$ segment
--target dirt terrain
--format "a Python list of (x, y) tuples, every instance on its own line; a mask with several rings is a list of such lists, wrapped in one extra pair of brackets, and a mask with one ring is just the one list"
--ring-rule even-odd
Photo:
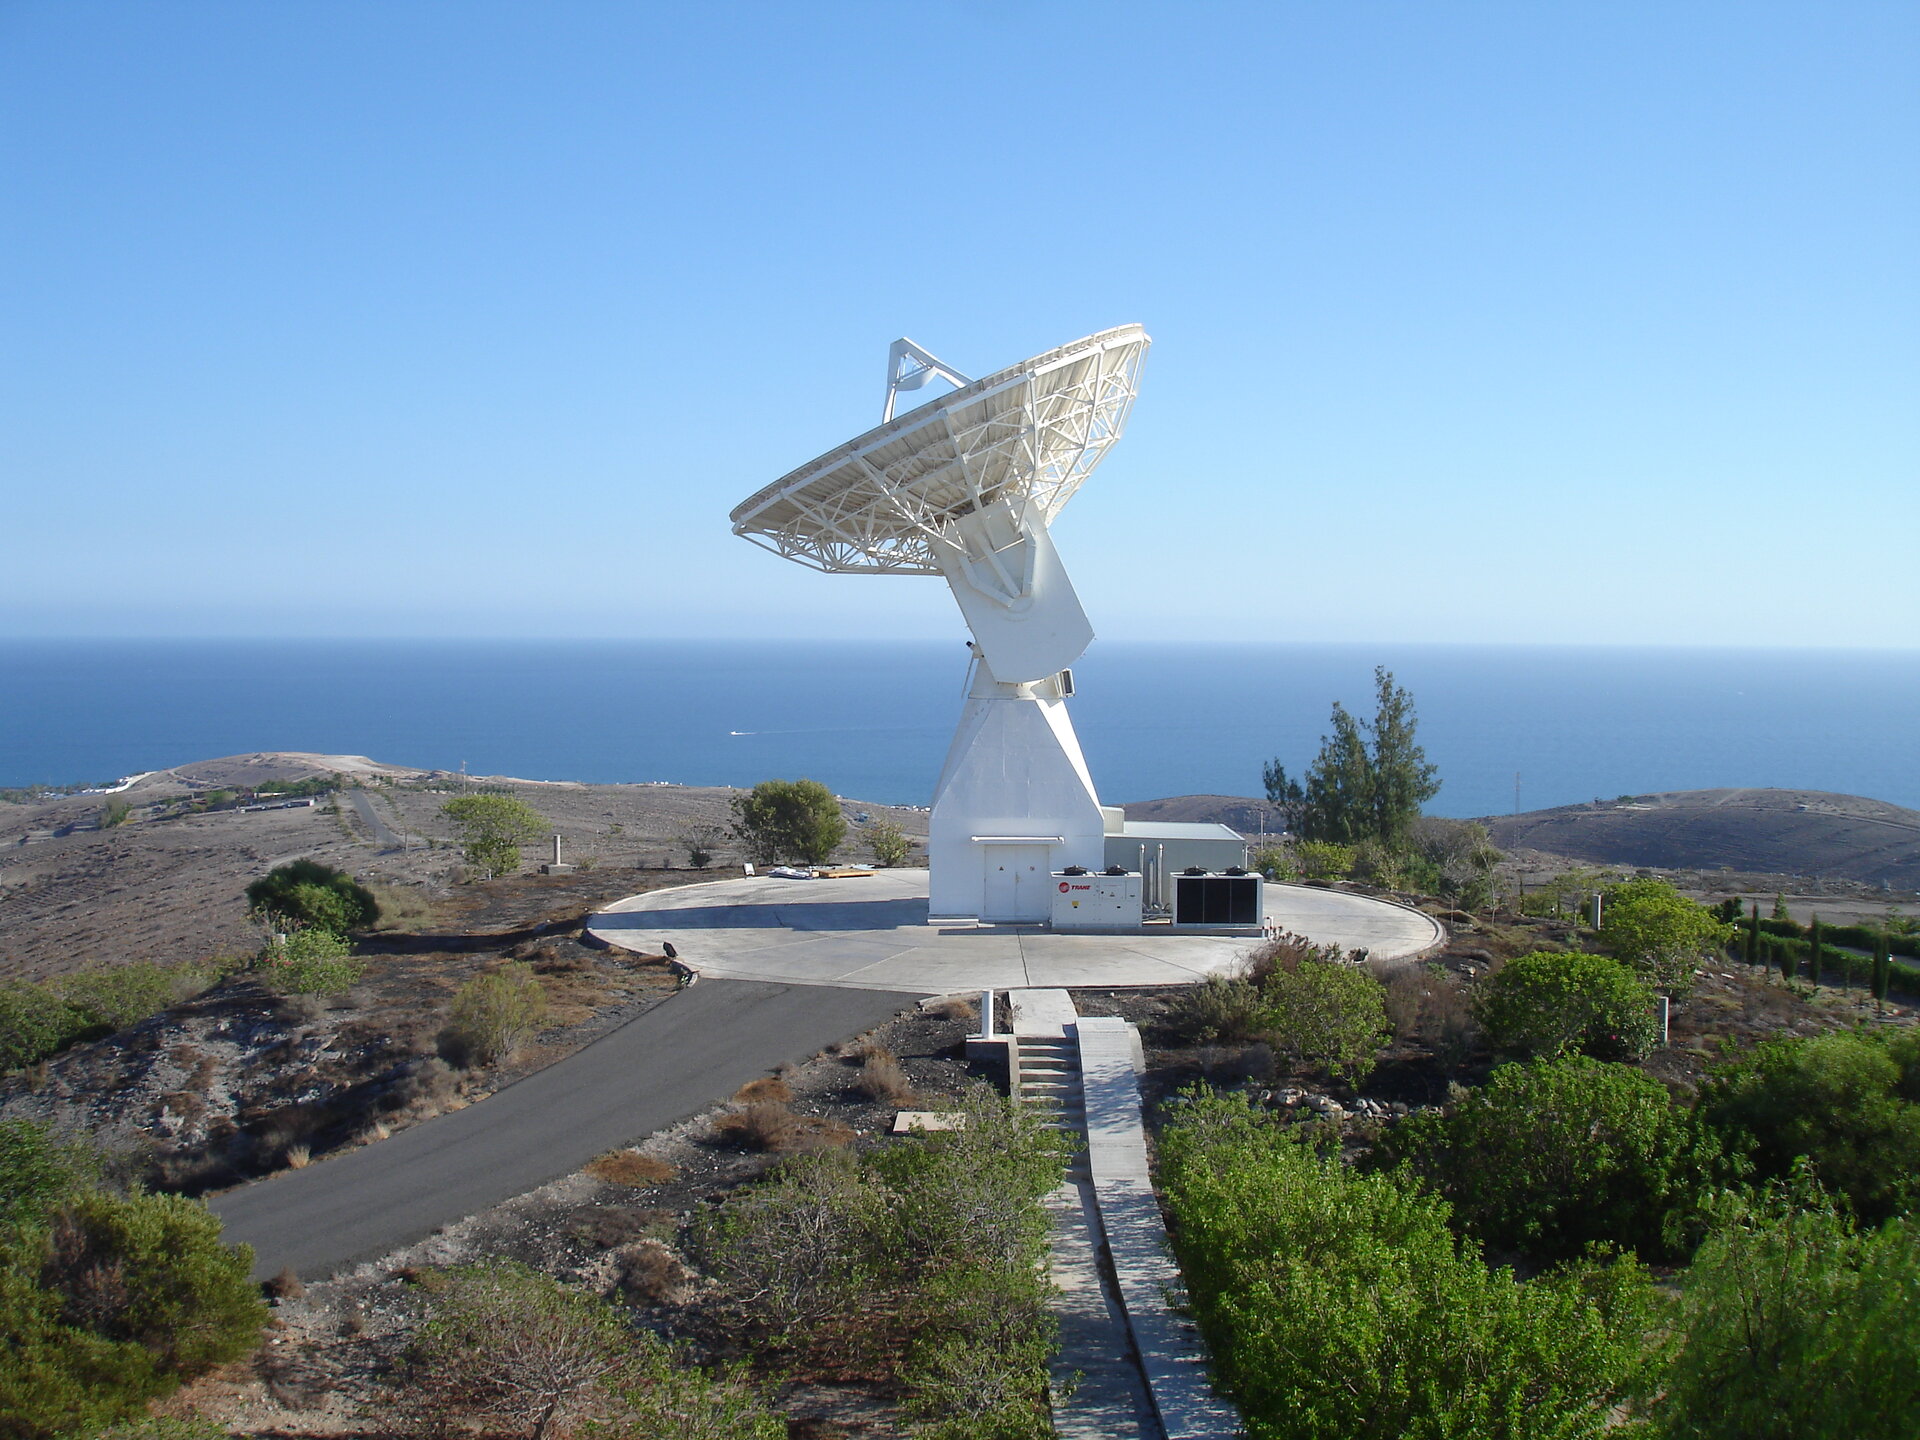
[[(688, 864), (687, 839), (705, 829), (717, 865), (737, 861), (739, 851), (725, 833), (733, 790), (648, 784), (596, 785), (453, 775), (379, 764), (364, 757), (268, 753), (210, 761), (146, 775), (116, 795), (71, 795), (29, 804), (0, 803), (0, 978), (39, 978), (129, 960), (174, 962), (250, 953), (261, 944), (261, 930), (246, 917), (243, 888), (279, 863), (304, 855), (349, 871), (365, 881), (420, 888), (429, 898), (450, 895), (464, 876), (464, 865), (440, 806), (462, 790), (496, 790), (514, 794), (544, 814), (562, 838), (563, 858), (591, 874), (652, 872)], [(191, 813), (192, 804), (218, 792), (337, 774), (350, 786), (307, 807), (256, 811), (227, 808)], [(892, 819), (913, 837), (927, 834), (926, 811), (845, 801), (847, 814)], [(131, 805), (126, 822), (102, 829), (103, 812), (112, 801)], [(847, 858), (863, 858), (858, 823), (850, 827)], [(525, 851), (530, 865), (551, 857), (550, 850), (537, 845)]]
[(1920, 888), (1920, 812), (1860, 797), (1813, 791), (1762, 789), (1723, 789), (1655, 794), (1485, 819), (1495, 844), (1505, 849), (1527, 848), (1594, 862), (1666, 868), (1726, 869), (1744, 873), (1847, 880), (1908, 891)]

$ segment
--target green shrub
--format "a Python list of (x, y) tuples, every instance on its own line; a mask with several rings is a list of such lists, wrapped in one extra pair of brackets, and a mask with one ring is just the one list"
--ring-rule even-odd
[(450, 1426), (478, 1425), (490, 1430), (507, 1425), (539, 1435), (566, 1421), (618, 1373), (637, 1347), (617, 1308), (595, 1295), (568, 1287), (515, 1261), (494, 1261), (451, 1269), (427, 1319), (407, 1351), (410, 1385), (404, 1397), (411, 1414)]
[(1452, 1205), (1454, 1218), (1464, 1231), (1489, 1246), (1544, 1262), (1572, 1259), (1596, 1244), (1627, 1248), (1650, 1260), (1682, 1257), (1698, 1237), (1701, 1207), (1710, 1187), (1733, 1173), (1717, 1136), (1689, 1111), (1675, 1108), (1662, 1084), (1630, 1067), (1573, 1057), (1500, 1066), (1484, 1087), (1465, 1092), (1442, 1112), (1424, 1111), (1397, 1124), (1380, 1145), (1375, 1164), (1396, 1158)]
[(1366, 969), (1348, 962), (1309, 959), (1275, 970), (1260, 988), (1268, 1009), (1264, 1039), (1278, 1051), (1305, 1065), (1323, 1070), (1334, 1077), (1358, 1083), (1372, 1070), (1378, 1050), (1393, 1037), (1386, 1014), (1384, 985)]
[(343, 936), (352, 930), (368, 928), (377, 922), (381, 913), (374, 895), (345, 872), (308, 858), (277, 866), (264, 877), (247, 886), (245, 893), (251, 909), (300, 926), (324, 928)]
[(1258, 986), (1243, 977), (1210, 976), (1202, 983), (1181, 988), (1168, 1003), (1163, 1023), (1180, 1041), (1214, 1043), (1243, 1043), (1258, 1038), (1268, 1026), (1269, 1009)]
[(296, 931), (268, 945), (259, 962), (265, 984), (283, 994), (337, 994), (350, 990), (365, 974), (366, 962), (352, 957), (350, 943), (329, 929), (315, 928)]
[(43, 1123), (20, 1119), (0, 1121), (0, 1227), (39, 1223), (70, 1195), (90, 1189), (99, 1179), (102, 1167), (99, 1155), (87, 1144), (62, 1139)]
[(1599, 937), (1602, 943), (1644, 980), (1656, 988), (1677, 996), (1691, 992), (1696, 966), (1731, 941), (1733, 928), (1718, 919), (1708, 908), (1684, 897), (1666, 881), (1638, 879), (1615, 885), (1606, 894)]
[(1607, 1060), (1638, 1059), (1653, 1048), (1658, 1035), (1655, 993), (1620, 962), (1608, 957), (1574, 952), (1537, 952), (1513, 958), (1477, 988), (1474, 1001), (1475, 1014), (1490, 1043), (1498, 1049), (1523, 1056), (1551, 1057), (1572, 1051)]
[(1459, 1436), (1485, 1440), (1582, 1440), (1607, 1433), (1614, 1408), (1633, 1388), (1654, 1301), (1644, 1273), (1628, 1261), (1577, 1265), (1526, 1285), (1484, 1264), (1476, 1246), (1449, 1233), (1447, 1203), (1390, 1174), (1362, 1174), (1287, 1138), (1283, 1128), (1236, 1096), (1196, 1099), (1161, 1136), (1163, 1189), (1193, 1306), (1226, 1389), (1242, 1409), (1252, 1440), (1395, 1440)]
[(1857, 1231), (1841, 1213), (1802, 1192), (1789, 1203), (1778, 1194), (1756, 1206), (1733, 1202), (1686, 1272), (1677, 1352), (1653, 1412), (1659, 1435), (1677, 1440), (1909, 1440), (1920, 1432), (1920, 1236), (1907, 1219), (1894, 1219), (1877, 1231)]
[(865, 830), (862, 837), (875, 864), (883, 868), (897, 867), (906, 864), (913, 855), (913, 842), (899, 825), (889, 819), (874, 820)]
[[(200, 1203), (175, 1196), (113, 1196), (84, 1190), (60, 1196), (44, 1213), (15, 1225), (0, 1248), (0, 1436), (8, 1440), (50, 1440), (137, 1417), (148, 1400), (255, 1347), (267, 1312), (249, 1278), (251, 1250), (220, 1245), (220, 1223)], [(86, 1184), (83, 1164), (69, 1179)], [(42, 1199), (63, 1187), (41, 1187)]]
[(92, 1024), (114, 1030), (124, 1029), (156, 1013), (204, 991), (224, 978), (225, 965), (211, 961), (170, 965), (136, 962), (80, 972), (53, 982), (60, 995)]
[(1827, 1189), (1845, 1196), (1859, 1218), (1872, 1224), (1911, 1207), (1920, 1196), (1920, 1034), (1859, 1031), (1764, 1042), (1745, 1058), (1722, 1067), (1703, 1087), (1698, 1108), (1711, 1123), (1751, 1143), (1753, 1164), (1761, 1178), (1784, 1180), (1804, 1158)]
[(1336, 879), (1346, 877), (1353, 869), (1356, 858), (1355, 847), (1326, 841), (1301, 841), (1294, 846), (1294, 853), (1301, 872), (1307, 879)]
[(547, 1013), (547, 996), (538, 978), (526, 964), (514, 962), (473, 977), (460, 988), (453, 999), (449, 1023), (442, 1035), (443, 1047), (456, 1062), (466, 1066), (488, 1066), (510, 1057), (520, 1044), (540, 1027)]
[(1294, 852), (1285, 847), (1276, 845), (1255, 849), (1249, 857), (1248, 867), (1271, 880), (1284, 880), (1292, 878), (1302, 873)]
[(47, 987), (29, 982), (0, 982), (0, 1070), (14, 1070), (38, 1063), (81, 1038), (98, 1031), (84, 1015)]

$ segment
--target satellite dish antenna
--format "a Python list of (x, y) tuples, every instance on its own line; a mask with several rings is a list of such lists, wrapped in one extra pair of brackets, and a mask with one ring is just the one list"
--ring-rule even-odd
[[(1106, 330), (971, 382), (909, 339), (896, 340), (890, 351), (883, 423), (757, 492), (731, 512), (734, 532), (788, 559), (831, 573), (924, 574), (944, 577), (971, 631), (977, 673), (934, 798), (930, 837), (931, 913), (1001, 920), (1046, 919), (1048, 873), (1071, 864), (1103, 866), (1106, 823), (1064, 706), (1072, 681), (1064, 672), (1090, 645), (1094, 633), (1049, 536), (1051, 523), (1125, 429), (1150, 341), (1139, 325)], [(896, 398), (937, 376), (961, 388), (894, 418)]]

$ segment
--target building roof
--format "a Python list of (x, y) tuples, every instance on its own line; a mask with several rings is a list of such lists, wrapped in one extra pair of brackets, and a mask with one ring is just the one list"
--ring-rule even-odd
[(1243, 837), (1226, 825), (1217, 823), (1190, 823), (1151, 821), (1125, 821), (1119, 831), (1108, 831), (1109, 837), (1149, 841), (1198, 840), (1230, 842), (1236, 844), (1244, 844)]

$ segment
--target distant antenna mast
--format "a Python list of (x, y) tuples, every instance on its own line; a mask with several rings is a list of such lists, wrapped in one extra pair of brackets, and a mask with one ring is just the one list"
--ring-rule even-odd
[(897, 396), (902, 391), (918, 389), (934, 376), (944, 378), (957, 387), (966, 387), (972, 381), (907, 338), (903, 337), (892, 343), (889, 351), (887, 391), (883, 415), (883, 425), (894, 418)]

